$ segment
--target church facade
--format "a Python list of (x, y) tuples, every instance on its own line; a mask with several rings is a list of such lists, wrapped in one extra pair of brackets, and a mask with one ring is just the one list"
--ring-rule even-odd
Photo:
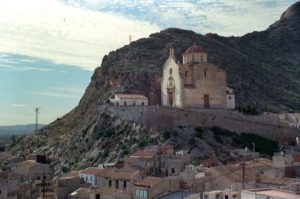
[(207, 55), (202, 48), (196, 45), (194, 45), (186, 50), (182, 57), (183, 63), (176, 62), (174, 55), (174, 50), (170, 48), (170, 54), (163, 67), (163, 77), (161, 85), (161, 100), (163, 106), (182, 107), (209, 108), (235, 109), (235, 96), (232, 89), (226, 86), (226, 72), (214, 65), (207, 62)]

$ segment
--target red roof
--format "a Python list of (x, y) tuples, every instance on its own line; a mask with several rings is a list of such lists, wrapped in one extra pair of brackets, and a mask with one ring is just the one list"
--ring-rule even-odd
[(149, 151), (143, 150), (139, 150), (137, 151), (133, 154), (129, 157), (152, 157), (156, 155), (156, 152)]
[(185, 51), (184, 54), (197, 53), (204, 53), (204, 50), (200, 47), (196, 45), (194, 45), (192, 46)]
[(101, 172), (103, 169), (97, 168), (88, 168), (80, 172), (83, 174), (90, 175), (95, 175)]
[(161, 182), (161, 178), (157, 177), (146, 177), (145, 179), (140, 182), (139, 182), (135, 184), (136, 186), (151, 187), (160, 182)]
[(143, 99), (147, 100), (147, 97), (143, 96), (145, 95), (131, 94), (115, 94), (115, 96), (117, 96), (121, 99)]

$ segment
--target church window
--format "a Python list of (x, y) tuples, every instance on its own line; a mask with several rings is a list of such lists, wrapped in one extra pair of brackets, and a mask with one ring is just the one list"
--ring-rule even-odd
[(204, 69), (204, 77), (207, 77), (207, 69)]

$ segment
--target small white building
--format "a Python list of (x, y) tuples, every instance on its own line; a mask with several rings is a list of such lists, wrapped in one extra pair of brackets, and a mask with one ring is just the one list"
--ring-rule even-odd
[(226, 190), (215, 190), (211, 191), (203, 192), (203, 199), (240, 199), (240, 192), (238, 191), (233, 190), (229, 189), (224, 189)]
[(235, 109), (235, 95), (233, 91), (234, 90), (228, 87), (226, 87), (226, 97), (227, 105), (227, 109)]
[(114, 105), (119, 106), (147, 106), (148, 104), (148, 99), (146, 96), (137, 94), (114, 94), (113, 96), (109, 98), (109, 102)]
[(88, 168), (80, 172), (79, 177), (83, 179), (84, 179), (85, 183), (91, 184), (92, 186), (96, 186), (97, 182), (96, 179), (96, 175), (100, 173), (103, 169), (91, 167), (92, 168)]

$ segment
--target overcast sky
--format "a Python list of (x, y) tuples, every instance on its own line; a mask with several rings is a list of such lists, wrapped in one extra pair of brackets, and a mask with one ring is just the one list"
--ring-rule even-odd
[(263, 30), (279, 18), (283, 11), (297, 0), (162, 0), (51, 0), (0, 0), (0, 87), (1, 91), (0, 100), (0, 125), (34, 123), (34, 107), (41, 107), (40, 119), (41, 123), (48, 123), (61, 116), (77, 105), (89, 81), (95, 67), (100, 66), (102, 57), (110, 51), (121, 47), (129, 42), (129, 35), (132, 35), (132, 41), (143, 37), (147, 37), (152, 33), (171, 27), (189, 29), (202, 34), (211, 32), (226, 36), (240, 36), (249, 32)]

